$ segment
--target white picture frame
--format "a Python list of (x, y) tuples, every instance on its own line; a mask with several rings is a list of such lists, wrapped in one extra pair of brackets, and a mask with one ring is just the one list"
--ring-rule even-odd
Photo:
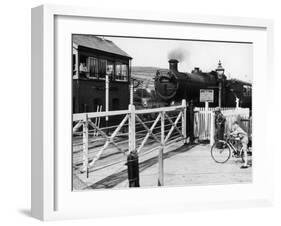
[[(74, 218), (168, 212), (182, 211), (200, 209), (271, 205), (273, 200), (273, 179), (267, 175), (273, 174), (272, 157), (274, 151), (267, 148), (270, 142), (266, 123), (267, 111), (270, 101), (266, 101), (273, 91), (269, 88), (274, 81), (273, 74), (273, 21), (264, 19), (189, 15), (182, 14), (127, 11), (116, 11), (112, 9), (96, 9), (80, 7), (49, 5), (44, 5), (32, 9), (32, 187), (32, 203), (31, 210), (32, 216), (42, 220), (50, 220)], [(185, 29), (185, 25), (191, 27), (198, 33), (191, 39), (206, 39), (209, 29), (216, 29), (220, 32), (210, 31), (209, 40), (218, 39), (226, 41), (251, 41), (255, 44), (254, 49), (254, 79), (253, 108), (258, 113), (253, 117), (254, 123), (254, 139), (257, 148), (255, 163), (253, 184), (247, 185), (226, 185), (141, 189), (83, 192), (72, 192), (69, 177), (71, 170), (68, 161), (69, 141), (71, 132), (67, 132), (62, 138), (61, 131), (70, 119), (71, 111), (67, 104), (62, 112), (61, 99), (63, 93), (70, 94), (69, 82), (60, 70), (65, 70), (66, 75), (72, 69), (66, 64), (61, 64), (56, 68), (62, 54), (68, 55), (71, 50), (71, 43), (68, 43), (69, 49), (65, 46), (59, 46), (64, 35), (68, 35), (72, 32), (92, 33), (91, 29), (85, 26), (78, 27), (82, 24), (91, 23), (99, 24), (105, 22), (110, 24), (101, 24), (99, 33), (112, 23), (125, 23), (129, 26), (134, 25), (140, 29), (123, 30), (119, 35), (135, 36), (141, 33), (145, 36), (152, 36), (154, 31), (151, 27), (175, 26), (175, 30)], [(167, 38), (173, 35), (167, 31)], [(238, 30), (235, 35), (231, 29)], [(62, 115), (67, 115), (66, 119), (62, 119)], [(60, 175), (66, 175), (64, 180)], [(266, 150), (266, 153), (262, 153), (262, 149)], [(88, 204), (84, 203), (87, 198)], [(114, 35), (113, 31), (108, 33)], [(263, 107), (259, 102), (264, 103)], [(133, 200), (127, 197), (134, 197)]]

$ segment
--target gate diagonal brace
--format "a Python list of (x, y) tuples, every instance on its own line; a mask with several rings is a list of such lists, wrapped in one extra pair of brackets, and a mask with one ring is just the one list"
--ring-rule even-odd
[(79, 121), (78, 122), (73, 128), (73, 133), (75, 133), (83, 124), (81, 120)]
[[(177, 126), (177, 124), (179, 120), (178, 120), (176, 118), (176, 120), (174, 123), (167, 114), (166, 115), (165, 113), (166, 117), (171, 124), (174, 128), (175, 129), (176, 129), (178, 133), (182, 136), (183, 136), (182, 133)], [(178, 117), (180, 120), (181, 115), (182, 117), (182, 111), (178, 116)]]
[[(91, 121), (89, 121), (89, 124), (98, 131), (101, 135), (103, 137), (107, 140), (105, 141), (109, 143), (107, 144), (113, 144), (120, 152), (125, 153), (125, 151), (124, 151), (119, 147), (118, 146), (114, 141), (113, 138), (114, 140), (114, 138), (121, 128), (124, 125), (128, 118), (127, 116), (123, 119), (124, 121), (124, 123), (121, 122), (120, 124), (113, 133), (111, 136), (105, 135), (107, 134), (103, 132), (96, 124)], [(120, 126), (121, 127), (119, 128), (119, 126)], [(122, 125), (122, 126), (121, 126), (120, 125)]]
[(144, 145), (147, 141), (150, 135), (152, 135), (153, 130), (157, 124), (160, 118), (161, 118), (161, 114), (159, 114), (153, 124), (149, 130), (148, 128), (148, 132), (142, 142), (137, 151), (137, 153), (139, 153), (141, 149), (142, 149)]
[(104, 138), (106, 138), (107, 141), (97, 154), (92, 160), (89, 164), (88, 167), (88, 171), (100, 157), (103, 152), (109, 145), (109, 144), (113, 144), (118, 150), (124, 154), (125, 154), (125, 151), (124, 151), (119, 147), (118, 146), (113, 140), (113, 139), (117, 134), (126, 122), (128, 119), (128, 115), (126, 115), (122, 121), (114, 131), (110, 137), (105, 134), (101, 129), (96, 126), (96, 124), (91, 121), (89, 123), (92, 127), (98, 130)]
[(106, 133), (103, 132), (95, 123), (90, 120), (88, 121), (89, 125), (90, 125), (100, 133), (102, 137), (106, 139), (107, 141), (108, 137), (106, 134)]
[(150, 130), (140, 118), (136, 115), (136, 119), (142, 124), (145, 129), (157, 142), (161, 144), (161, 142)]
[(175, 123), (165, 114), (163, 114), (167, 116), (166, 117), (172, 125), (172, 126), (169, 131), (165, 139), (165, 144), (170, 137), (174, 129), (175, 129), (179, 132), (180, 136), (184, 137), (183, 136), (181, 132), (177, 127), (178, 126), (176, 126), (182, 115), (182, 112), (180, 112), (176, 120), (175, 119)]

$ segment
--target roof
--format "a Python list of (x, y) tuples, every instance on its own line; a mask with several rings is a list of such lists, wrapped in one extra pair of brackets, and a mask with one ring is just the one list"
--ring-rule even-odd
[(85, 47), (102, 51), (115, 54), (122, 56), (128, 57), (129, 58), (133, 58), (130, 56), (124, 51), (118, 47), (115, 43), (111, 41), (97, 36), (91, 35), (79, 35), (75, 34), (74, 36), (73, 34), (73, 43), (77, 44), (76, 45)]
[(233, 78), (234, 79), (229, 79), (230, 82), (235, 83), (241, 83), (245, 85), (252, 86), (251, 82), (247, 82), (242, 80)]

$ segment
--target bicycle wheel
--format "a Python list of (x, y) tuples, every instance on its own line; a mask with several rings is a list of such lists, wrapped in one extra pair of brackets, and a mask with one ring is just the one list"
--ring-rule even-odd
[(224, 163), (228, 161), (231, 156), (231, 152), (230, 148), (225, 141), (218, 141), (214, 143), (211, 149), (211, 155), (214, 161), (218, 163)]

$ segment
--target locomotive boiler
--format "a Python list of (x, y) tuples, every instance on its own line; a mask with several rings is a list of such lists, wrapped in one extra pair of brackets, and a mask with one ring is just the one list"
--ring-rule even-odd
[[(214, 89), (214, 102), (209, 104), (210, 107), (214, 107), (219, 105), (219, 93), (221, 93), (221, 107), (235, 107), (238, 99), (239, 101), (239, 107), (247, 107), (251, 108), (251, 84), (246, 82), (241, 81), (236, 79), (227, 79), (224, 73), (220, 76), (217, 71), (206, 72), (202, 72), (199, 68), (195, 68), (191, 73), (183, 73), (178, 71), (178, 60), (172, 58), (169, 62), (169, 69), (163, 69), (157, 70), (155, 78), (155, 90), (159, 98), (163, 101), (169, 103), (182, 101), (180, 100), (185, 99), (188, 101), (192, 101), (194, 105), (200, 107), (205, 105), (200, 102), (200, 89)], [(221, 66), (220, 62), (218, 66)]]

